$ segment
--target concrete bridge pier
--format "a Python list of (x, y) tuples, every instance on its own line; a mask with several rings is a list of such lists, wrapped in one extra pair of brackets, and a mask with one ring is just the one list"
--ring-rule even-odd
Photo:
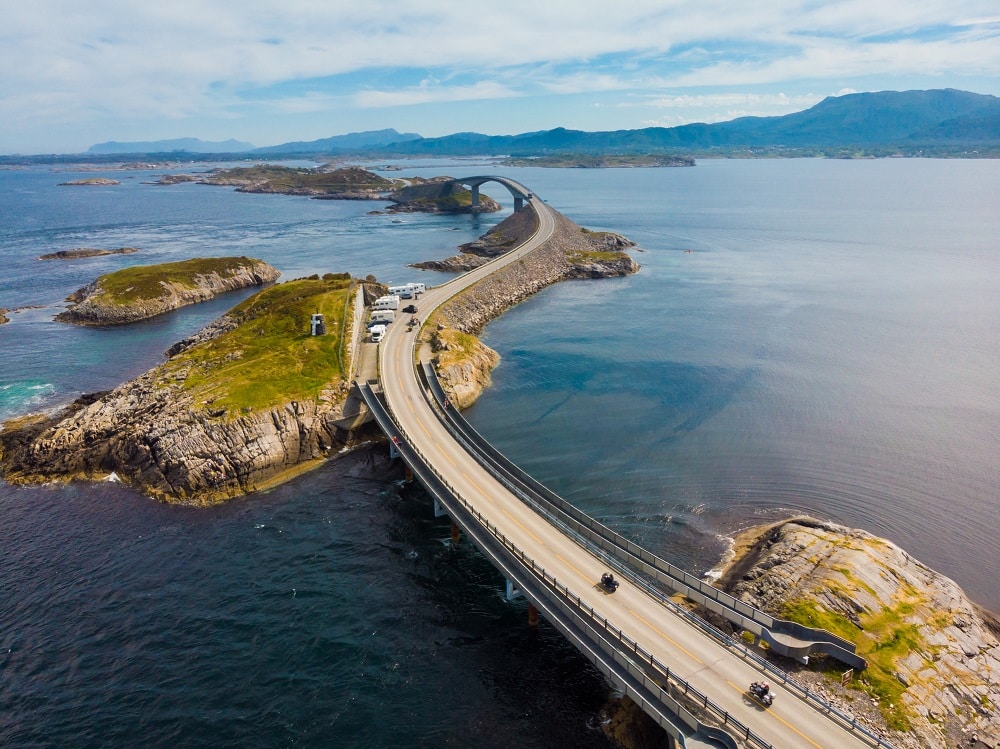
[(477, 209), (480, 204), (480, 184), (474, 184), (471, 189), (472, 201), (472, 206), (473, 210)]
[(522, 210), (524, 205), (524, 200), (520, 197), (514, 197), (514, 212), (518, 212)]
[(452, 544), (458, 544), (461, 539), (461, 532), (459, 527), (453, 519), (451, 522), (451, 533), (450, 538)]

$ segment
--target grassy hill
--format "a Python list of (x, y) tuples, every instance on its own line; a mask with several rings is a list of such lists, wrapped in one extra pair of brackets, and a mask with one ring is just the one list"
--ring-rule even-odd
[[(159, 386), (166, 387), (178, 382), (194, 397), (195, 406), (209, 406), (236, 416), (239, 412), (255, 411), (297, 400), (316, 400), (324, 389), (343, 380), (345, 357), (343, 353), (345, 317), (353, 284), (349, 274), (327, 274), (323, 278), (315, 277), (295, 280), (270, 287), (234, 307), (228, 314), (237, 324), (236, 328), (214, 339), (178, 354), (163, 365), (158, 376)], [(328, 333), (323, 336), (310, 336), (310, 317), (315, 312), (323, 313)]]

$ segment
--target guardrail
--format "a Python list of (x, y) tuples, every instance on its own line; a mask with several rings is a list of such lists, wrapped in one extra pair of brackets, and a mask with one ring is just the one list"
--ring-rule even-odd
[[(482, 536), (464, 517), (473, 519), (505, 548), (510, 559), (521, 566), (521, 571), (542, 582), (549, 606), (536, 594), (535, 602), (553, 621), (560, 620), (563, 633), (574, 638), (565, 621), (552, 612), (553, 597), (580, 627), (591, 633), (601, 647), (624, 671), (612, 669), (612, 673), (621, 681), (626, 674), (654, 694), (662, 707), (681, 720), (693, 731), (709, 735), (720, 730), (699, 718), (679, 700), (699, 706), (708, 719), (720, 724), (732, 735), (759, 749), (774, 749), (771, 745), (686, 681), (679, 677), (636, 642), (612, 625), (513, 543), (452, 486), (423, 455), (399, 426), (388, 404), (379, 399), (368, 383), (357, 383), (365, 399), (383, 430), (393, 441), (425, 488), (448, 510), (450, 515), (481, 548), (485, 545)], [(875, 747), (893, 748), (890, 743), (859, 725), (855, 717), (838, 710), (742, 646), (742, 654), (778, 675), (783, 683), (844, 727), (856, 733)], [(691, 620), (715, 638), (725, 640), (731, 647), (735, 643), (714, 627), (674, 605), (676, 611), (686, 613)], [(524, 589), (536, 588), (491, 554), (495, 565)], [(642, 694), (636, 694), (638, 704), (645, 709)], [(594, 655), (585, 647), (585, 654)]]
[[(670, 563), (614, 531), (580, 510), (527, 474), (492, 445), (454, 408), (450, 406), (431, 363), (424, 363), (417, 369), (421, 381), (430, 391), (438, 405), (445, 424), (477, 460), (517, 495), (543, 513), (551, 517), (555, 515), (561, 525), (567, 525), (587, 540), (670, 588), (766, 641), (778, 654), (799, 658), (818, 652), (826, 653), (857, 669), (864, 669), (868, 662), (856, 653), (854, 644), (831, 633), (773, 617), (738, 599)], [(805, 641), (803, 645), (792, 645), (775, 637), (775, 633), (789, 635)]]

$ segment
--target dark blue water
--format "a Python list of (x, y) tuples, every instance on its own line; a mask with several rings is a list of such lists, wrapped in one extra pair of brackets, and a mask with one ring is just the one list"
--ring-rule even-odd
[[(639, 242), (642, 273), (626, 279), (559, 284), (522, 304), (488, 327), (486, 338), (504, 356), (491, 389), (469, 416), (530, 472), (619, 530), (698, 571), (713, 566), (733, 529), (792, 511), (806, 511), (886, 535), (961, 583), (978, 601), (998, 610), (1000, 403), (1000, 163), (989, 161), (802, 161), (705, 162), (693, 169), (505, 170), (582, 225), (622, 232)], [(497, 574), (467, 546), (451, 547), (419, 490), (402, 488), (375, 450), (335, 463), (270, 492), (204, 511), (159, 505), (113, 484), (0, 489), (0, 744), (14, 746), (242, 745), (261, 746), (604, 746), (592, 726), (606, 690), (581, 657), (546, 627), (531, 635), (522, 604), (504, 602)], [(162, 350), (236, 302), (238, 296), (183, 310), (125, 330), (87, 330), (50, 322), (65, 294), (114, 267), (203, 255), (245, 254), (269, 260), (289, 277), (343, 270), (387, 281), (440, 278), (404, 268), (407, 262), (445, 256), (502, 217), (366, 216), (376, 204), (251, 195), (197, 185), (151, 186), (148, 173), (109, 173), (124, 184), (106, 188), (58, 188), (55, 183), (90, 175), (38, 171), (0, 172), (0, 307), (39, 305), (0, 327), (0, 415), (8, 417), (112, 386), (162, 360)], [(141, 253), (65, 263), (34, 259), (59, 248), (138, 246)], [(451, 164), (434, 173), (470, 174), (497, 169)]]

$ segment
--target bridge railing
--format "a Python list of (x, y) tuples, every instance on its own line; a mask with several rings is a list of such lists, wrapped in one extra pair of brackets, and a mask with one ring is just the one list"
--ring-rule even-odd
[[(492, 535), (506, 550), (511, 559), (517, 562), (525, 572), (540, 580), (551, 595), (571, 609), (570, 613), (601, 642), (612, 645), (604, 650), (634, 678), (638, 678), (647, 689), (655, 688), (661, 703), (672, 713), (679, 717), (693, 730), (708, 731), (712, 728), (678, 700), (700, 708), (708, 719), (720, 724), (749, 745), (763, 749), (772, 746), (701, 692), (679, 677), (636, 642), (612, 625), (556, 578), (539, 565), (508, 538), (452, 486), (407, 436), (392, 413), (390, 404), (377, 401), (386, 408), (386, 416), (392, 421), (382, 426), (386, 432), (405, 441), (397, 446), (412, 454), (409, 464), (421, 474), (430, 473), (433, 478), (425, 477), (421, 482), (447, 506), (457, 501), (464, 512)], [(856, 717), (839, 710), (750, 651), (744, 645), (739, 648), (742, 654), (778, 676), (783, 683), (844, 727), (859, 735), (873, 746), (892, 749), (892, 745), (884, 738), (858, 724)], [(723, 633), (689, 612), (667, 600), (673, 609), (685, 616), (708, 634), (732, 647), (739, 646)], [(438, 484), (445, 494), (433, 491), (433, 484)]]
[[(622, 536), (574, 506), (523, 471), (487, 440), (454, 408), (446, 407), (447, 399), (431, 364), (425, 363), (418, 368), (418, 374), (441, 408), (445, 424), (479, 462), (525, 501), (547, 515), (557, 514), (562, 524), (568, 524), (575, 532), (665, 585), (767, 641), (780, 654), (799, 658), (812, 652), (825, 652), (855, 668), (866, 668), (867, 662), (855, 653), (856, 646), (851, 642), (826, 631), (775, 618), (740, 600), (659, 557), (641, 546)], [(803, 639), (808, 644), (796, 647), (775, 640), (772, 632), (779, 632)]]

